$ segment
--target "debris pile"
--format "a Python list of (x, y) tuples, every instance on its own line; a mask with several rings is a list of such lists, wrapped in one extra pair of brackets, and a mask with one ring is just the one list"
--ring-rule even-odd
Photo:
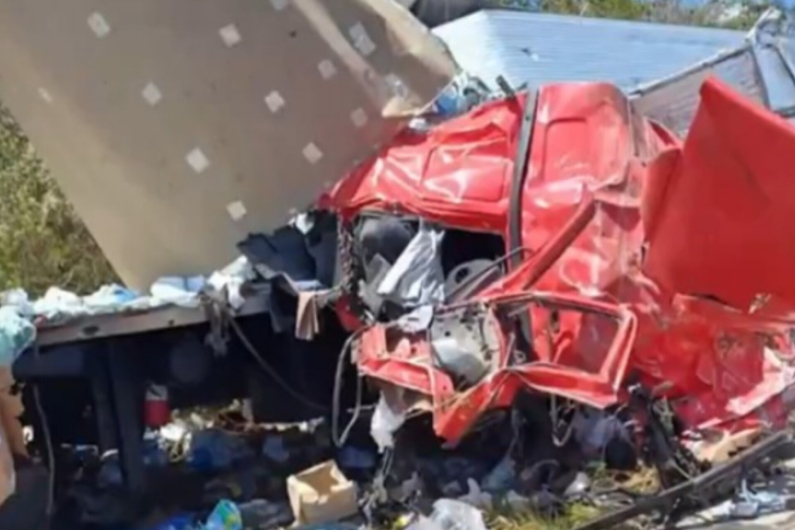
[[(607, 528), (636, 516), (654, 514), (671, 524), (711, 502), (732, 495), (739, 481), (763, 480), (771, 454), (791, 442), (788, 434), (767, 435), (786, 428), (793, 395), (792, 290), (787, 271), (795, 260), (783, 230), (791, 198), (787, 157), (771, 156), (772, 145), (781, 153), (795, 148), (795, 130), (783, 120), (710, 78), (702, 85), (700, 107), (685, 141), (633, 111), (617, 88), (602, 84), (553, 85), (492, 101), (426, 131), (409, 130), (337, 184), (320, 201), (319, 208), (337, 215), (344, 277), (336, 309), (353, 333), (344, 351), (377, 398), (370, 432), (388, 462), (401, 452), (399, 433), (415, 416), (430, 416), (433, 430), (449, 447), (494, 428), (493, 415), (509, 414), (508, 430), (535, 434), (526, 447), (553, 455), (532, 455), (530, 462), (552, 461), (554, 472), (517, 494), (516, 439), (492, 473), (463, 492), (470, 504), (493, 506), (489, 490), (510, 491), (532, 509), (554, 511), (565, 491), (593, 494), (582, 466), (596, 460), (614, 469), (635, 469), (641, 462), (656, 469), (660, 491), (582, 527)], [(752, 430), (754, 444), (723, 462), (698, 458), (693, 448)], [(742, 489), (735, 512), (757, 513), (765, 503)], [(574, 472), (563, 491), (550, 491), (552, 477)]]
[[(56, 289), (34, 303), (20, 292), (6, 293), (8, 363), (35, 338), (29, 319), (48, 326), (91, 315), (150, 310), (167, 305), (213, 308), (223, 315), (210, 328), (231, 325), (250, 282), (269, 285), (271, 328), (304, 341), (321, 341), (331, 318), (349, 332), (337, 361), (328, 415), (296, 427), (255, 423), (242, 409), (202, 418), (169, 417), (165, 407), (148, 426), (142, 458), (147, 471), (156, 475), (158, 510), (170, 517), (162, 528), (228, 530), (298, 526), (303, 528), (398, 527), (414, 530), (484, 530), (513, 515), (558, 520), (582, 530), (606, 530), (629, 522), (646, 527), (676, 524), (713, 505), (725, 518), (750, 517), (789, 509), (793, 503), (771, 488), (794, 444), (788, 426), (795, 395), (794, 292), (789, 276), (795, 255), (786, 227), (794, 195), (788, 153), (795, 153), (795, 128), (711, 78), (701, 87), (701, 105), (684, 140), (638, 113), (618, 88), (602, 83), (557, 84), (495, 98), (463, 75), (422, 119), (324, 193), (315, 206), (272, 235), (254, 234), (238, 245), (244, 257), (208, 280), (164, 278), (144, 298), (114, 285), (84, 299)], [(73, 447), (71, 499), (82, 507), (82, 522), (106, 526), (118, 518), (115, 491), (124, 483), (118, 454)], [(276, 303), (285, 294), (293, 305)]]
[[(294, 525), (308, 528), (399, 527), (415, 530), (484, 530), (512, 517), (531, 517), (585, 530), (603, 530), (630, 522), (645, 527), (674, 524), (715, 505), (725, 517), (751, 517), (787, 509), (791, 503), (770, 489), (793, 442), (787, 425), (795, 389), (792, 306), (795, 300), (787, 272), (794, 261), (784, 227), (790, 199), (786, 158), (769, 153), (795, 152), (795, 130), (776, 116), (749, 103), (712, 78), (703, 84), (701, 107), (684, 141), (637, 113), (617, 88), (599, 83), (563, 84), (462, 104), (427, 126), (410, 128), (326, 192), (314, 208), (272, 235), (252, 235), (239, 246), (245, 257), (226, 278), (236, 294), (254, 276), (295, 299), (293, 319), (270, 315), (274, 328), (304, 340), (323, 340), (328, 319), (337, 319), (350, 333), (338, 357), (329, 415), (299, 428), (257, 424), (240, 411), (203, 419), (160, 421), (146, 436), (144, 463), (172, 492), (163, 491), (158, 501), (172, 528), (241, 529)], [(118, 458), (97, 454), (75, 466), (83, 504), (97, 502), (95, 524), (111, 511), (96, 493), (120, 485)], [(192, 304), (207, 292), (163, 282), (146, 303)], [(87, 299), (70, 307), (96, 307)]]

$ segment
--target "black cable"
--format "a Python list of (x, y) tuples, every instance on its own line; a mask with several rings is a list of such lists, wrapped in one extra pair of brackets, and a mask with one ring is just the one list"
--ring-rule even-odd
[(262, 357), (247, 337), (233, 317), (228, 319), (229, 324), (243, 345), (255, 359), (263, 370), (273, 378), (277, 384), (292, 396), (309, 407), (320, 411), (332, 413), (332, 440), (339, 446), (344, 444), (354, 424), (358, 421), (362, 411), (370, 407), (364, 407), (361, 402), (363, 389), (362, 378), (358, 376), (357, 383), (357, 394), (356, 403), (353, 409), (353, 417), (340, 437), (338, 425), (342, 382), (343, 362), (353, 342), (366, 328), (361, 328), (350, 335), (346, 340), (341, 350), (335, 374), (332, 409), (327, 406), (314, 402), (301, 394), (279, 375)]
[(243, 332), (239, 325), (234, 318), (230, 318), (228, 322), (240, 340), (243, 345), (255, 359), (263, 370), (274, 379), (276, 383), (293, 397), (309, 407), (318, 410), (325, 412), (329, 412), (329, 407), (315, 402), (302, 395), (278, 374), (275, 369), (268, 364), (257, 351), (256, 349)]
[(361, 404), (362, 396), (362, 377), (357, 373), (357, 379), (356, 402), (351, 420), (340, 435), (339, 432), (339, 418), (342, 383), (342, 379), (344, 368), (344, 362), (351, 349), (353, 343), (362, 333), (367, 328), (359, 328), (347, 338), (340, 352), (335, 373), (332, 409), (332, 440), (337, 447), (341, 447), (346, 442), (351, 430), (359, 418), (362, 408)]

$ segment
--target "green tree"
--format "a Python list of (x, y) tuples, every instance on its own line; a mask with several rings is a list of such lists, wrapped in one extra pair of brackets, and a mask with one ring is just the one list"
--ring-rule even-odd
[[(708, 0), (704, 2), (683, 2), (679, 0), (491, 0), (494, 6), (554, 13), (631, 20), (641, 20), (677, 24), (724, 27), (734, 29), (750, 29), (762, 13), (770, 6), (781, 4), (776, 0)], [(733, 13), (737, 16), (726, 17), (726, 13)]]
[(117, 280), (112, 268), (70, 204), (66, 200), (20, 127), (5, 108), (0, 108), (0, 290), (20, 287), (37, 296), (53, 284), (79, 292), (91, 292), (102, 284)]

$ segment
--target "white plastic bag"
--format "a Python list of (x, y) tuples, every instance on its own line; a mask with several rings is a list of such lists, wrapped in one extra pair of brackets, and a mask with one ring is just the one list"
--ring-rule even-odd
[(433, 511), (430, 518), (441, 530), (487, 530), (481, 511), (476, 508), (458, 500), (450, 499), (438, 499), (433, 506)]
[(383, 452), (387, 448), (392, 448), (394, 445), (394, 434), (402, 425), (405, 421), (405, 415), (401, 413), (393, 411), (382, 394), (373, 415), (371, 422), (371, 435), (379, 448), (379, 452)]
[(390, 269), (379, 285), (377, 291), (378, 295), (401, 305), (409, 307), (417, 307), (423, 305), (435, 305), (444, 301), (444, 275), (441, 263), (441, 244), (445, 232), (436, 230), (421, 223), (419, 230)]

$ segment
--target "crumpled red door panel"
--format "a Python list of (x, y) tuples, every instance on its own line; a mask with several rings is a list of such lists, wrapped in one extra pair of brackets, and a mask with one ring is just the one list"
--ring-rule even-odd
[(633, 158), (636, 145), (646, 144), (646, 136), (633, 132), (634, 123), (630, 120), (628, 99), (617, 87), (603, 83), (565, 83), (545, 86), (539, 90), (527, 170), (522, 192), (522, 245), (531, 250), (539, 248), (567, 218), (563, 208), (567, 205), (575, 207), (581, 202), (584, 189), (593, 194), (617, 185), (623, 188), (628, 176), (628, 167)]
[(650, 176), (650, 193), (654, 204), (645, 212), (649, 249), (644, 268), (649, 275), (673, 292), (713, 296), (737, 308), (748, 309), (759, 295), (774, 295), (791, 307), (795, 307), (795, 282), (792, 277), (795, 261), (795, 232), (792, 227), (795, 210), (795, 127), (771, 112), (744, 98), (716, 79), (708, 79), (701, 88), (701, 103), (680, 155), (666, 154), (667, 160), (656, 163), (669, 166), (670, 172), (654, 171)]

